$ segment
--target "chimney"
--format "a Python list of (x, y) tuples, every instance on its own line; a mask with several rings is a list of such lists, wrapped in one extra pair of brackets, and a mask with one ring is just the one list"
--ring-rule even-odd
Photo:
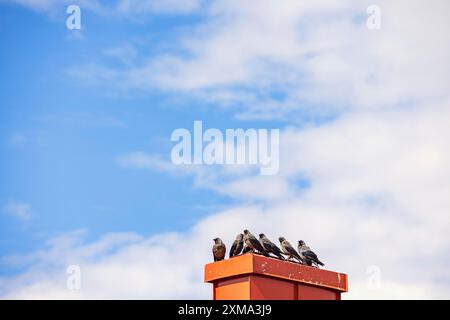
[(213, 300), (340, 300), (342, 292), (348, 292), (348, 278), (346, 274), (324, 270), (296, 263), (284, 261), (259, 255), (248, 253), (217, 262), (206, 264), (204, 280), (213, 284)]

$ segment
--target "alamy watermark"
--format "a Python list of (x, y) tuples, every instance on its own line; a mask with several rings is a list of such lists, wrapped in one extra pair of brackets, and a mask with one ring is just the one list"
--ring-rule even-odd
[(67, 267), (66, 272), (68, 275), (66, 282), (66, 286), (68, 290), (80, 290), (81, 288), (81, 270), (80, 266), (76, 265), (71, 265)]
[(80, 6), (72, 4), (74, 5), (69, 5), (66, 10), (66, 13), (69, 14), (66, 21), (66, 25), (69, 30), (81, 30), (81, 11)]
[(366, 272), (368, 276), (367, 278), (366, 285), (367, 288), (372, 290), (375, 289), (379, 289), (381, 286), (381, 269), (379, 266), (375, 265), (371, 265), (367, 267)]
[(366, 21), (366, 25), (369, 30), (380, 30), (381, 28), (381, 8), (377, 5), (371, 5), (366, 9), (366, 13), (369, 15)]
[(203, 125), (202, 121), (194, 121), (193, 134), (188, 130), (183, 128), (176, 129), (172, 132), (171, 141), (178, 142), (172, 149), (171, 154), (171, 160), (176, 165), (215, 165), (259, 165), (261, 175), (273, 175), (278, 173), (279, 169), (279, 129), (226, 129), (224, 133), (220, 129), (210, 128), (203, 132)]

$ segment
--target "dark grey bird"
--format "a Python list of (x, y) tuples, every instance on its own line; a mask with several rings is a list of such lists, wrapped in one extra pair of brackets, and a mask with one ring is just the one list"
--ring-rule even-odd
[(279, 259), (284, 260), (286, 260), (285, 259), (282, 254), (283, 254), (279, 247), (277, 246), (272, 242), (262, 233), (260, 233), (259, 236), (259, 241), (265, 250), (269, 253), (271, 253), (278, 257)]
[(225, 245), (220, 238), (215, 238), (213, 239), (214, 243), (212, 250), (215, 263), (216, 261), (220, 261), (224, 259), (226, 251), (226, 247)]
[(288, 255), (287, 261), (294, 257), (295, 258), (301, 263), (304, 263), (297, 251), (296, 251), (294, 247), (292, 247), (290, 243), (283, 237), (279, 237), (279, 240), (282, 252), (286, 255)]
[(324, 264), (319, 260), (317, 256), (306, 244), (303, 240), (299, 240), (298, 245), (298, 251), (300, 255), (300, 257), (304, 260), (307, 265), (312, 266), (313, 264), (317, 266), (320, 265), (320, 266), (324, 266)]
[(230, 259), (232, 257), (240, 254), (242, 250), (244, 245), (244, 241), (243, 240), (244, 236), (241, 232), (241, 234), (238, 234), (235, 239), (230, 250), (229, 255)]
[(245, 229), (244, 232), (244, 241), (247, 247), (248, 246), (251, 250), (253, 253), (255, 249), (256, 250), (266, 256), (268, 256), (268, 254), (264, 248), (261, 244), (256, 238), (253, 234), (251, 234), (249, 230)]

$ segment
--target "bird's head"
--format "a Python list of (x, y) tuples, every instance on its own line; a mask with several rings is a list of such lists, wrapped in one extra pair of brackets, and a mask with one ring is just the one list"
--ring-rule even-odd
[(280, 237), (278, 238), (280, 243), (286, 240), (285, 239), (284, 237)]
[(264, 233), (260, 233), (259, 236), (260, 238), (264, 238), (265, 237)]
[(241, 232), (240, 235), (239, 233), (236, 237), (236, 240), (242, 240), (244, 236)]
[(243, 231), (245, 235), (249, 234), (250, 233), (248, 229), (246, 229)]
[(214, 238), (213, 241), (217, 244), (219, 244), (221, 241), (221, 239), (219, 238)]
[(299, 240), (298, 243), (299, 246), (304, 246), (305, 244), (306, 243), (302, 240)]

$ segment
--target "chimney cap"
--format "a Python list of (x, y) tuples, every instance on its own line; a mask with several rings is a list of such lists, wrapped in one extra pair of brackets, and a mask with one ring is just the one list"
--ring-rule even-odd
[(312, 267), (291, 262), (283, 261), (274, 258), (270, 258), (254, 254), (249, 253), (212, 263), (206, 264), (205, 267), (204, 281), (213, 283), (219, 280), (238, 276), (254, 274), (300, 283), (331, 289), (341, 292), (348, 292), (348, 278), (347, 274)]

